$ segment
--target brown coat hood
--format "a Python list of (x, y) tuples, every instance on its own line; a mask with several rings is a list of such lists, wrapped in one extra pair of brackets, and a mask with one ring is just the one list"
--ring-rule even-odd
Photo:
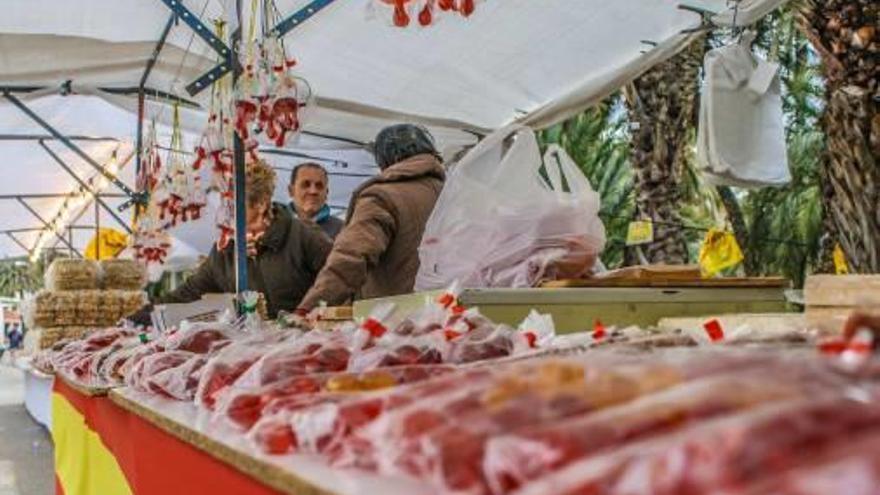
[(411, 292), (419, 266), (418, 249), (425, 226), (442, 188), (445, 177), (443, 165), (432, 155), (425, 154), (415, 156), (385, 169), (377, 176), (367, 181), (354, 192), (349, 208), (346, 226), (337, 238), (326, 265), (319, 275), (315, 285), (303, 300), (302, 307), (310, 310), (323, 300), (332, 305), (343, 304), (355, 298), (370, 298), (391, 296)]

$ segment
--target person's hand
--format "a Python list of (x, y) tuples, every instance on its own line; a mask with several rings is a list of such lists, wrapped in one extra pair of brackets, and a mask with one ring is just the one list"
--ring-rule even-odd
[(862, 312), (854, 312), (849, 318), (845, 324), (843, 330), (844, 339), (848, 340), (854, 337), (857, 332), (862, 329), (870, 330), (875, 335), (875, 340), (880, 339), (880, 314), (870, 314)]

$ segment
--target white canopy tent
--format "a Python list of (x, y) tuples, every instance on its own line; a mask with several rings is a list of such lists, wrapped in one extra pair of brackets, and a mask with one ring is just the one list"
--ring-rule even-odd
[[(282, 17), (313, 8), (316, 13), (284, 37), (289, 51), (298, 60), (297, 73), (308, 80), (319, 96), (300, 139), (281, 154), (265, 153), (282, 174), (277, 199), (285, 199), (286, 172), (306, 155), (320, 157), (331, 170), (332, 205), (345, 208), (351, 190), (375, 170), (364, 147), (384, 125), (404, 121), (426, 124), (447, 157), (476, 141), (482, 135), (517, 120), (538, 128), (553, 124), (593, 104), (659, 61), (671, 56), (694, 35), (681, 31), (699, 27), (704, 19), (671, 0), (484, 0), (470, 19), (447, 16), (431, 27), (392, 28), (382, 11), (370, 13), (371, 0), (275, 0)], [(119, 160), (131, 155), (136, 147), (138, 88), (165, 29), (169, 31), (145, 85), (149, 95), (182, 97), (197, 106), (183, 110), (182, 122), (188, 146), (194, 143), (204, 122), (209, 90), (190, 96), (185, 88), (213, 67), (220, 58), (214, 49), (181, 19), (174, 23), (169, 4), (179, 3), (206, 28), (212, 28), (216, 19), (228, 19), (235, 0), (70, 0), (6, 0), (0, 26), (0, 90), (10, 91), (62, 134), (78, 138), (72, 141), (98, 163), (106, 164), (115, 149)], [(0, 98), (0, 151), (11, 172), (0, 189), (0, 222), (0, 256), (20, 256), (37, 241), (42, 222), (13, 195), (55, 194), (25, 201), (43, 219), (52, 219), (78, 182), (54, 161), (34, 136), (47, 136), (47, 131), (4, 98)], [(750, 24), (785, 0), (741, 0), (736, 17), (725, 0), (685, 2), (713, 13), (714, 24)], [(213, 233), (209, 219), (179, 228), (174, 236), (205, 253)], [(43, 142), (84, 179), (98, 172), (56, 139)], [(171, 114), (165, 97), (149, 101), (144, 114), (163, 125), (159, 133), (167, 138)], [(92, 234), (89, 230), (73, 228), (73, 247), (82, 250)], [(125, 184), (133, 185), (134, 165), (130, 160), (118, 176)], [(53, 94), (68, 79), (74, 96)], [(102, 211), (99, 224), (114, 227), (112, 215)], [(126, 200), (118, 196), (104, 198), (113, 209)], [(54, 238), (47, 246), (65, 245)], [(112, 184), (105, 192), (120, 193)]]

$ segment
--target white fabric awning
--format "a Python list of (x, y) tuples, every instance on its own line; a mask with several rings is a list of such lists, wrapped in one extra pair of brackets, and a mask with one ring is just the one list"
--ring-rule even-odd
[[(346, 206), (350, 191), (375, 169), (360, 143), (368, 143), (383, 126), (404, 121), (423, 123), (429, 127), (446, 157), (473, 143), (482, 135), (516, 120), (542, 128), (583, 110), (682, 47), (689, 38), (682, 30), (700, 26), (700, 15), (678, 8), (683, 3), (717, 12), (714, 22), (729, 25), (735, 20), (726, 0), (483, 0), (469, 20), (449, 14), (429, 28), (398, 29), (390, 25), (390, 11), (371, 10), (372, 0), (336, 0), (285, 37), (289, 52), (298, 60), (297, 73), (308, 80), (317, 94), (317, 107), (305, 123), (306, 132), (291, 149), (325, 154), (331, 164), (341, 156), (352, 165), (331, 178), (332, 204)], [(136, 139), (136, 96), (102, 92), (95, 88), (135, 89), (172, 13), (161, 0), (5, 0), (0, 23), (0, 86), (58, 87), (70, 79), (77, 96), (20, 97), (40, 115), (64, 134), (109, 139), (76, 143), (98, 162), (105, 163), (114, 149), (120, 157), (131, 155)], [(215, 65), (219, 56), (182, 21), (173, 26), (147, 83), (150, 88), (190, 99), (183, 88)], [(0, 182), (0, 196), (51, 191), (60, 194), (74, 190), (77, 182), (54, 163), (36, 141), (0, 140), (0, 150), (16, 179)], [(12, 105), (0, 97), (0, 135), (47, 134)], [(43, 226), (16, 200), (0, 200), (0, 231)], [(180, 0), (210, 29), (216, 20), (226, 19), (234, 0)], [(741, 0), (737, 24), (753, 23), (785, 0)], [(196, 140), (205, 118), (204, 110), (184, 110), (183, 125), (189, 146)], [(196, 249), (206, 249), (213, 234), (209, 222), (187, 234), (185, 229), (178, 235)], [(55, 140), (46, 142), (83, 177), (95, 171)], [(47, 198), (28, 201), (42, 216), (50, 218), (64, 200)], [(167, 104), (149, 103), (146, 115), (166, 125), (171, 121)], [(282, 17), (309, 5), (311, 0), (275, 0)], [(0, 256), (23, 255), (22, 248), (5, 235), (0, 236)], [(299, 157), (267, 155), (281, 169), (290, 169)], [(75, 230), (74, 246), (83, 248), (91, 234)], [(29, 247), (34, 242), (36, 233), (19, 233), (16, 238)], [(133, 184), (132, 162), (120, 174), (125, 183)], [(193, 99), (204, 108), (210, 94), (206, 91)], [(101, 225), (113, 226), (113, 219), (101, 217)]]

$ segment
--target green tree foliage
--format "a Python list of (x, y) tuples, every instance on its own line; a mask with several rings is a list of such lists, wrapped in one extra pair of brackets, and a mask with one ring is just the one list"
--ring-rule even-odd
[[(742, 214), (746, 227), (743, 251), (754, 258), (758, 274), (787, 276), (799, 286), (815, 264), (822, 230), (822, 212), (819, 173), (825, 147), (825, 138), (819, 129), (818, 121), (823, 111), (824, 85), (820, 75), (820, 62), (807, 40), (796, 27), (790, 6), (775, 13), (759, 23), (755, 51), (761, 56), (780, 63), (790, 168), (794, 180), (787, 187), (749, 190), (730, 188)], [(543, 144), (558, 143), (573, 157), (602, 198), (601, 216), (608, 234), (608, 246), (602, 258), (608, 267), (617, 267), (622, 263), (626, 229), (634, 208), (633, 174), (628, 161), (628, 137), (626, 113), (620, 110), (619, 98), (615, 96), (578, 116), (540, 133)], [(717, 190), (705, 184), (697, 170), (694, 153), (689, 153), (684, 162), (680, 211), (686, 228), (690, 262), (696, 262), (700, 245), (708, 228), (732, 228)], [(695, 128), (690, 139), (695, 142)]]

